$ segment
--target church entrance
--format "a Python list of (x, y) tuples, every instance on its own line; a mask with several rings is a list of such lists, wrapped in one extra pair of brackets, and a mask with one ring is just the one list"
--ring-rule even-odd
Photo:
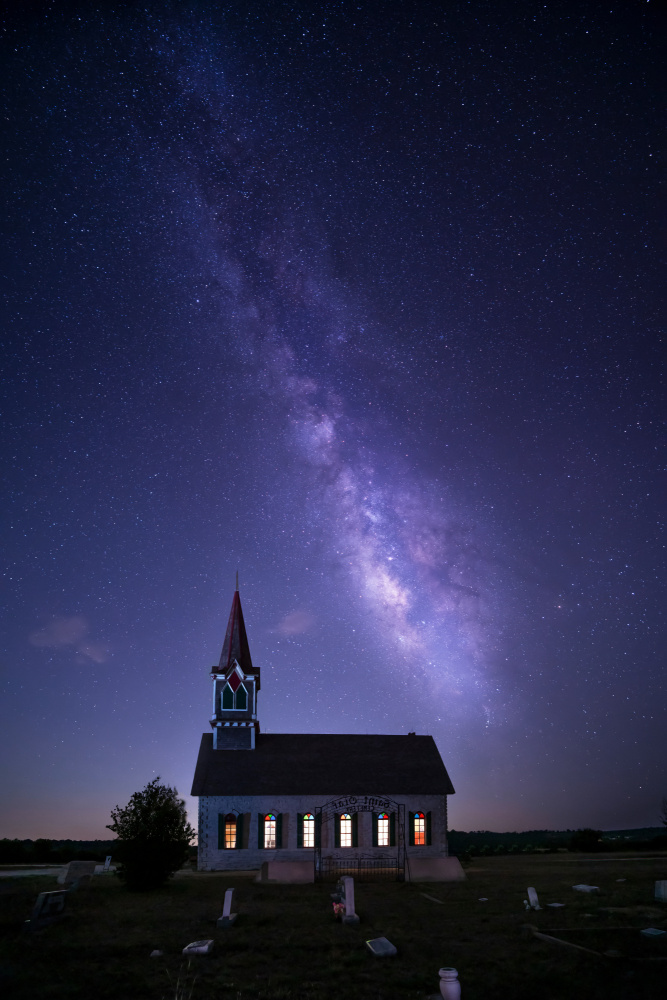
[[(351, 876), (360, 881), (403, 881), (405, 877), (406, 850), (405, 843), (405, 806), (383, 796), (343, 796), (315, 808), (315, 832), (314, 873), (315, 881), (337, 881), (344, 876)], [(362, 832), (359, 822), (363, 815)]]

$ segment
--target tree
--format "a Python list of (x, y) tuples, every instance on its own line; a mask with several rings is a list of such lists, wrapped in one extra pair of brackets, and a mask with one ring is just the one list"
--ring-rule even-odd
[(572, 835), (569, 846), (570, 851), (574, 851), (595, 852), (599, 850), (602, 837), (602, 831), (586, 828), (575, 831)]
[(189, 845), (196, 833), (187, 821), (185, 802), (178, 798), (177, 789), (160, 784), (160, 778), (156, 777), (141, 791), (133, 794), (127, 806), (123, 808), (116, 806), (111, 813), (112, 823), (106, 827), (119, 836), (115, 853), (119, 864), (118, 875), (131, 889), (151, 889), (162, 885), (182, 866), (188, 856)]
[(663, 796), (661, 806), (661, 820), (664, 826), (667, 827), (667, 796)]

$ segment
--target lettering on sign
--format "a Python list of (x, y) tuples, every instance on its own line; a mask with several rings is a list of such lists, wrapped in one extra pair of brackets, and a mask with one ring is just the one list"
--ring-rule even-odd
[(390, 810), (394, 803), (390, 800), (384, 797), (378, 796), (346, 796), (332, 801), (328, 805), (335, 811), (342, 811), (347, 810), (355, 812), (376, 811)]

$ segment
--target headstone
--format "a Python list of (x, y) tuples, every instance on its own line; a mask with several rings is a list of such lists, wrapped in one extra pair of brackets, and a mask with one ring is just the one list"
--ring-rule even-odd
[(397, 950), (393, 944), (390, 943), (386, 937), (379, 937), (379, 938), (367, 940), (366, 944), (371, 953), (376, 957), (389, 957), (397, 955)]
[(342, 918), (342, 922), (346, 924), (359, 924), (359, 917), (356, 913), (355, 906), (354, 879), (350, 876), (346, 876), (342, 878), (344, 898), (343, 900), (345, 907), (345, 912)]
[(641, 930), (642, 934), (648, 937), (659, 937), (665, 935), (665, 930), (650, 927)]
[(579, 884), (572, 887), (574, 890), (587, 893), (598, 892), (600, 887), (584, 884)]
[(213, 949), (214, 941), (211, 939), (192, 942), (185, 947), (182, 952), (183, 955), (209, 955)]
[(64, 914), (66, 900), (69, 890), (63, 889), (55, 891), (40, 893), (37, 899), (30, 918), (25, 923), (27, 929), (32, 931), (40, 929), (62, 918)]
[(555, 908), (561, 908), (565, 906), (565, 904), (554, 902), (555, 903), (551, 903), (545, 904), (548, 906), (546, 907)]
[(163, 957), (164, 953), (163, 951), (158, 949), (155, 949), (151, 952), (149, 957), (154, 958), (158, 958)]
[(217, 928), (225, 928), (233, 925), (237, 918), (237, 914), (231, 912), (233, 893), (233, 888), (226, 890), (223, 908), (223, 914), (217, 921)]
[(103, 871), (107, 872), (110, 870), (110, 866), (112, 858), (112, 856), (106, 856)]
[(95, 872), (96, 862), (92, 861), (71, 861), (66, 867), (57, 880), (58, 884), (65, 886), (67, 888), (74, 888), (89, 882)]
[(539, 904), (538, 897), (536, 891), (534, 887), (528, 887), (527, 891), (530, 907), (534, 910), (541, 910), (541, 906)]
[(660, 880), (655, 882), (655, 899), (660, 901), (667, 902), (667, 880)]
[(446, 1000), (460, 1000), (461, 994), (461, 986), (458, 980), (458, 971), (454, 968), (448, 967), (444, 967), (439, 970), (440, 982), (440, 996)]

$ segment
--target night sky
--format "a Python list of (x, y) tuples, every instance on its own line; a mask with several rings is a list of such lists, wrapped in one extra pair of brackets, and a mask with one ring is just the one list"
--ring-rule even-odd
[(662, 523), (665, 504), (659, 237), (660, 31), (654, 2), (301, 3), (299, 4), (31, 4), (4, 24), (3, 65), (2, 380), (2, 837), (105, 838), (110, 810), (157, 775), (187, 796), (211, 705), (210, 667), (219, 660), (237, 570), (253, 662), (263, 670), (258, 719), (264, 732), (431, 733), (458, 791), (450, 801), (450, 826), (460, 830), (656, 826), (667, 783), (666, 596)]

